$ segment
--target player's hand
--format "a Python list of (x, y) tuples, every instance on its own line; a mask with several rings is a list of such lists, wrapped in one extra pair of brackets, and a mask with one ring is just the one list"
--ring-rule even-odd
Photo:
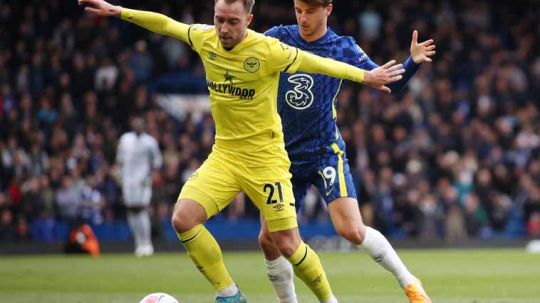
[(91, 13), (101, 16), (109, 17), (110, 16), (119, 17), (121, 12), (121, 7), (113, 5), (103, 0), (78, 0), (78, 5), (85, 5), (85, 11)]
[(402, 64), (396, 64), (396, 60), (391, 60), (391, 61), (370, 71), (365, 71), (364, 82), (367, 85), (383, 92), (387, 93), (391, 93), (391, 89), (384, 85), (401, 80), (402, 79), (402, 75), (405, 71)]
[(412, 59), (415, 63), (420, 64), (426, 62), (430, 62), (432, 61), (431, 57), (436, 53), (435, 49), (437, 45), (433, 44), (434, 40), (430, 39), (420, 43), (418, 43), (418, 31), (414, 29), (412, 36), (411, 44), (410, 49)]

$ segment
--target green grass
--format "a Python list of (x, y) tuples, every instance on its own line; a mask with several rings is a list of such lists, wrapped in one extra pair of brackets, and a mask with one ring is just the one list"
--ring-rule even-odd
[[(89, 303), (136, 302), (147, 293), (160, 291), (168, 293), (180, 299), (182, 303), (213, 303), (213, 292), (210, 286), (196, 270), (184, 253), (172, 254), (158, 254), (150, 258), (138, 259), (131, 255), (104, 255), (96, 259), (78, 256), (0, 256), (0, 302), (20, 303), (51, 302), (81, 302)], [(511, 303), (518, 302), (527, 303), (540, 302), (540, 255), (528, 254), (520, 250), (485, 250), (401, 250), (400, 255), (412, 271), (421, 278), (433, 301), (437, 303)], [(358, 303), (407, 302), (393, 277), (360, 252), (346, 253), (320, 253), (321, 259), (327, 271), (335, 293), (342, 303)], [(225, 253), (225, 260), (234, 278), (248, 296), (250, 303), (276, 303), (273, 294), (265, 275), (261, 255), (255, 252), (241, 253)], [(302, 303), (318, 302), (297, 279), (297, 290)]]

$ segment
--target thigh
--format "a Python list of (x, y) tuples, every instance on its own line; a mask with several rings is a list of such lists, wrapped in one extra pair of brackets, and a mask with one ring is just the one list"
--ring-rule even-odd
[(145, 206), (147, 206), (150, 204), (152, 195), (152, 189), (151, 185), (149, 186), (145, 186), (142, 190), (142, 201)]
[(183, 199), (189, 199), (194, 201), (201, 205), (205, 210), (208, 218), (213, 216), (225, 208), (234, 198), (240, 191), (240, 187), (237, 179), (233, 173), (232, 161), (224, 154), (213, 151), (208, 158), (203, 164), (188, 180), (181, 190), (178, 200)]
[(133, 206), (136, 207), (146, 206), (150, 203), (151, 193), (151, 187), (146, 185), (142, 185), (141, 182), (125, 182), (122, 186), (122, 193), (125, 205), (129, 207)]
[(297, 227), (295, 203), (291, 180), (291, 175), (289, 171), (289, 165), (288, 161), (284, 161), (269, 159), (265, 165), (246, 168), (239, 170), (242, 190), (248, 195), (263, 216), (268, 226), (270, 232), (286, 230)]
[(350, 197), (356, 199), (356, 193), (353, 180), (346, 156), (339, 150), (335, 150), (335, 152), (331, 154), (327, 154), (322, 157), (318, 163), (316, 175), (313, 176), (313, 184), (316, 186), (324, 200), (327, 204), (338, 198)]

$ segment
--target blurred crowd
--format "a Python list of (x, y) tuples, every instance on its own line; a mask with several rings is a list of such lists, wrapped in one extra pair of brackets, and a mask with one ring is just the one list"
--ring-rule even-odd
[[(540, 236), (540, 23), (536, 21), (540, 8), (531, 1), (455, 1), (336, 1), (330, 25), (337, 33), (354, 37), (367, 54), (380, 64), (392, 59), (404, 60), (408, 55), (412, 29), (420, 30), (420, 40), (434, 38), (437, 45), (437, 54), (432, 64), (424, 64), (405, 90), (398, 95), (383, 95), (359, 85), (346, 84), (338, 98), (338, 121), (347, 146), (347, 153), (355, 178), (363, 215), (367, 223), (392, 236), (459, 241), (470, 238), (490, 238), (498, 236)], [(167, 220), (182, 185), (207, 156), (213, 143), (213, 121), (208, 113), (185, 114), (182, 119), (174, 118), (159, 106), (158, 97), (161, 93), (198, 93), (186, 82), (203, 77), (203, 69), (196, 54), (180, 41), (156, 35), (117, 19), (105, 19), (84, 14), (74, 0), (18, 1), (0, 0), (0, 241), (37, 238), (41, 227), (81, 218), (93, 224), (123, 219), (125, 214), (118, 185), (114, 178), (117, 141), (122, 133), (129, 130), (129, 120), (135, 116), (145, 117), (148, 132), (158, 140), (164, 157), (164, 168), (154, 178), (153, 216), (156, 221)], [(149, 3), (122, 0), (121, 5), (161, 12), (182, 22), (212, 23), (213, 1), (178, 1), (174, 3), (160, 0)], [(256, 0), (253, 29), (263, 31), (274, 25), (295, 23), (292, 0), (280, 2)], [(239, 196), (223, 216), (230, 220), (259, 216), (246, 197)], [(301, 221), (328, 220), (324, 208), (315, 194), (310, 194)], [(167, 87), (164, 76), (181, 81)]]

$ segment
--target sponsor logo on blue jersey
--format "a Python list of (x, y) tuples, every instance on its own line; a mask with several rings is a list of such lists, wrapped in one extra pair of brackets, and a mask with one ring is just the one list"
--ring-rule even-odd
[(313, 103), (314, 97), (312, 90), (313, 85), (314, 81), (312, 77), (306, 74), (293, 74), (288, 77), (287, 81), (293, 85), (292, 89), (288, 90), (285, 94), (285, 100), (289, 106), (295, 109), (299, 110), (303, 110), (310, 107)]

